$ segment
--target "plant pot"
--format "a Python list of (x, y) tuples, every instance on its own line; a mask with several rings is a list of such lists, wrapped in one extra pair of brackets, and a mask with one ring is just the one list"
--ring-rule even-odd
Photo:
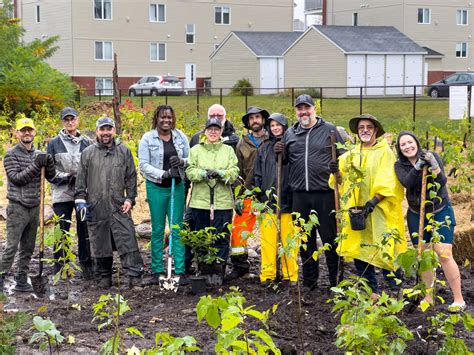
[(361, 206), (355, 206), (349, 208), (349, 215), (351, 227), (352, 230), (356, 231), (360, 231), (365, 229), (366, 227), (366, 223), (365, 219), (364, 208)]
[(200, 295), (206, 293), (206, 288), (207, 278), (204, 276), (191, 276), (190, 279), (191, 286), (191, 290), (192, 294), (196, 295)]

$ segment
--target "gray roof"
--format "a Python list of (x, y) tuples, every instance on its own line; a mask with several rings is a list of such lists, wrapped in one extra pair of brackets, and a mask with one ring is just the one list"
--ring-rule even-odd
[(358, 53), (417, 53), (419, 54), (426, 53), (426, 50), (392, 26), (324, 26), (314, 25), (313, 27), (319, 31), (341, 48), (344, 52), (349, 53), (357, 52)]
[(258, 57), (263, 56), (273, 57), (282, 56), (285, 51), (302, 35), (302, 32), (253, 32), (235, 31), (234, 34)]
[(444, 57), (444, 54), (443, 54), (432, 49), (428, 47), (424, 46), (423, 47), (427, 52), (427, 56), (434, 57)]

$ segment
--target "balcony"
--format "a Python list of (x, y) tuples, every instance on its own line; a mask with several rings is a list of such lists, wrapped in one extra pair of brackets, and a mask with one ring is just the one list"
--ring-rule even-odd
[(322, 12), (322, 4), (323, 0), (305, 0), (305, 5), (304, 10), (305, 14), (321, 14)]

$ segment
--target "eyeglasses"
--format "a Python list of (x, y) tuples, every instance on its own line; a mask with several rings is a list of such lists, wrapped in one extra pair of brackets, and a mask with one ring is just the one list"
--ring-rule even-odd
[(362, 126), (358, 126), (358, 131), (363, 131), (367, 130), (369, 131), (374, 130), (375, 127), (372, 125), (367, 125), (369, 126), (360, 125)]
[(210, 132), (216, 133), (221, 131), (221, 128), (214, 126), (210, 126), (212, 127), (208, 127), (206, 130)]
[(208, 117), (209, 119), (216, 118), (220, 119), (224, 117), (224, 115), (222, 114), (210, 114)]
[(77, 120), (77, 117), (65, 117), (63, 120), (63, 122), (69, 123), (73, 122)]

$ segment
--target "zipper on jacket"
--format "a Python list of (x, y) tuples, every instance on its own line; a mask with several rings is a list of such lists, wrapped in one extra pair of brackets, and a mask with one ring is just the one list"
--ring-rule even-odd
[(306, 191), (310, 192), (309, 191), (309, 176), (308, 161), (308, 157), (309, 153), (308, 150), (308, 146), (310, 134), (315, 125), (312, 127), (311, 127), (307, 134), (306, 138), (305, 153), (305, 185)]

